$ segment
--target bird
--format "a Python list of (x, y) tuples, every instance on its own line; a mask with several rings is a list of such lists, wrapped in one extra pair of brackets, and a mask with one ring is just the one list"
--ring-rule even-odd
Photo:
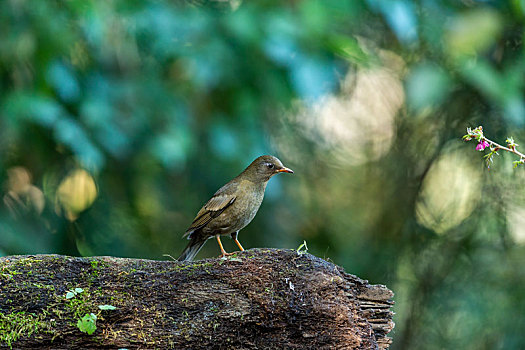
[(177, 260), (182, 261), (191, 261), (197, 254), (208, 239), (216, 237), (221, 253), (220, 258), (234, 254), (225, 251), (220, 238), (221, 235), (230, 235), (241, 251), (245, 251), (238, 239), (238, 232), (249, 224), (255, 216), (263, 200), (266, 187), (271, 177), (279, 173), (295, 173), (289, 168), (285, 167), (277, 157), (269, 155), (264, 155), (257, 158), (243, 171), (237, 176), (218, 190), (214, 194), (199, 211), (190, 226), (185, 232), (183, 237), (187, 237), (190, 241)]

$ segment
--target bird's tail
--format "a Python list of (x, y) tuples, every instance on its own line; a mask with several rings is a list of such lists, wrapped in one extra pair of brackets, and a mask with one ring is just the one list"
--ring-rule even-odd
[(183, 251), (180, 256), (177, 260), (180, 261), (190, 261), (194, 259), (194, 258), (200, 250), (205, 243), (207, 239), (200, 237), (192, 237), (186, 248)]

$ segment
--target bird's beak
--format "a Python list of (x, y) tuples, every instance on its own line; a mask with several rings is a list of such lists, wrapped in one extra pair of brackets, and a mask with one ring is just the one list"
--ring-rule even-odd
[(292, 173), (293, 175), (294, 171), (286, 167), (284, 167), (282, 168), (277, 170), (277, 172), (279, 172), (280, 173), (281, 172)]

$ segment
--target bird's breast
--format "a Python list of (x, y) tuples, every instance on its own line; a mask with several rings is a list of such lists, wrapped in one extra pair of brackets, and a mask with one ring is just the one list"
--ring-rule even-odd
[(264, 196), (264, 187), (260, 186), (254, 186), (250, 184), (245, 185), (243, 189), (237, 198), (236, 202), (237, 205), (231, 208), (234, 213), (231, 214), (235, 219), (232, 221), (237, 221), (237, 226), (241, 226), (237, 229), (243, 228), (251, 222), (255, 216), (263, 200)]

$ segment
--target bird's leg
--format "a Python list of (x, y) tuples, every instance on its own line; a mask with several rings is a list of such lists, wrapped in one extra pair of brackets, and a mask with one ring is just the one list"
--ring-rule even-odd
[(244, 249), (241, 244), (238, 240), (237, 238), (238, 232), (238, 231), (231, 233), (231, 237), (240, 249), (242, 251), (244, 251)]
[(222, 243), (220, 239), (220, 235), (216, 235), (216, 238), (220, 248), (221, 252), (220, 258), (227, 256), (233, 255), (235, 253), (227, 253), (224, 249)]
[(241, 244), (237, 239), (234, 239), (235, 243), (237, 244), (241, 251), (244, 251), (244, 249)]

